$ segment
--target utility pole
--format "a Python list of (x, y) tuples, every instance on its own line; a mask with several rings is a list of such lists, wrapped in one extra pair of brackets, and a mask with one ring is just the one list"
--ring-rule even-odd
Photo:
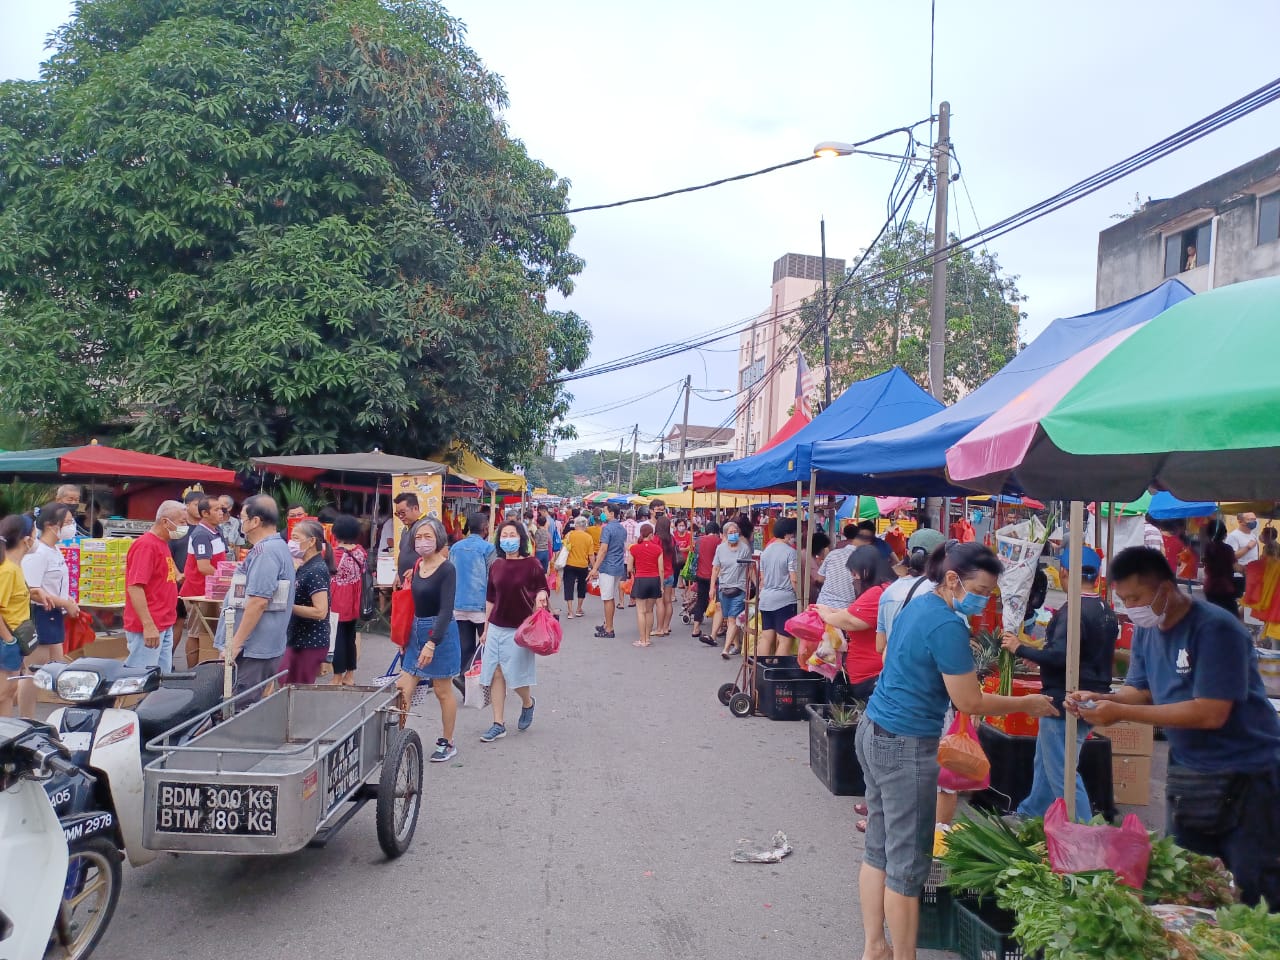
[(830, 325), (831, 313), (828, 303), (828, 293), (826, 269), (827, 260), (825, 238), (825, 218), (821, 218), (820, 223), (822, 300), (823, 321), (824, 393), (824, 410), (831, 405), (831, 354)]
[(629, 478), (629, 492), (634, 492), (635, 484), (636, 466), (638, 435), (638, 423), (633, 428), (633, 443), (631, 457), (631, 464)]
[[(946, 100), (939, 104), (938, 136), (933, 148), (935, 176), (935, 223), (934, 227), (930, 324), (929, 371), (931, 393), (938, 400), (943, 401), (945, 389), (945, 364), (947, 256), (941, 252), (948, 244), (948, 204), (950, 140), (949, 135), (950, 105)], [(936, 528), (946, 535), (948, 518), (945, 499), (929, 498), (926, 507), (927, 514), (938, 519)]]
[[(753, 455), (750, 446), (751, 426), (754, 401), (752, 394), (755, 381), (751, 379), (743, 384), (746, 389), (747, 405), (744, 436), (743, 441), (743, 457)], [(749, 357), (749, 365), (747, 369), (747, 378), (753, 378), (756, 361), (756, 330), (757, 322), (753, 319), (751, 327)]]
[(929, 372), (931, 393), (939, 400), (943, 399), (945, 380), (945, 360), (947, 256), (941, 252), (948, 243), (948, 202), (950, 141), (949, 136), (949, 102), (943, 101), (939, 106), (938, 137), (933, 149), (936, 180), (935, 187), (935, 223), (934, 227), (930, 327)]
[(676, 484), (683, 485), (683, 479), (687, 445), (687, 435), (691, 387), (691, 375), (687, 375), (684, 386), (684, 398), (683, 417), (679, 448), (677, 473), (675, 480)]
[(619, 443), (619, 452), (616, 466), (615, 485), (615, 491), (621, 492), (620, 488), (622, 456), (624, 438), (620, 438)]

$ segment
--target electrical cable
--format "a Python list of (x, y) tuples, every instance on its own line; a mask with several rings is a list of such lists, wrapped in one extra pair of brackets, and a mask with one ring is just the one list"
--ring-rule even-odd
[(597, 408), (586, 410), (569, 410), (565, 416), (580, 419), (588, 419), (594, 416), (614, 410), (639, 400), (646, 399), (684, 381), (678, 380), (645, 393), (607, 403)]

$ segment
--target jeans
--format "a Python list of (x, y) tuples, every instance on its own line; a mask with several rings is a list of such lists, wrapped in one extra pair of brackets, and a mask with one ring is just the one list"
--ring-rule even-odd
[[(1063, 797), (1065, 789), (1066, 717), (1040, 717), (1034, 760), (1034, 774), (1030, 793), (1017, 807), (1017, 815), (1030, 818), (1043, 816), (1055, 799)], [(1076, 800), (1077, 819), (1086, 821), (1092, 818), (1091, 804), (1082, 778), (1077, 771), (1076, 782)], [(1076, 755), (1078, 764), (1080, 748), (1090, 729), (1088, 724), (1078, 721)]]
[(129, 652), (125, 662), (126, 666), (135, 667), (159, 666), (162, 674), (172, 673), (173, 633), (173, 626), (160, 630), (160, 645), (155, 648), (146, 647), (143, 633), (125, 632)]
[(866, 864), (886, 874), (885, 887), (905, 897), (920, 897), (931, 869), (938, 769), (937, 754), (939, 737), (906, 737), (890, 733), (864, 715), (856, 731), (856, 752), (864, 774), (868, 812), (864, 860)]

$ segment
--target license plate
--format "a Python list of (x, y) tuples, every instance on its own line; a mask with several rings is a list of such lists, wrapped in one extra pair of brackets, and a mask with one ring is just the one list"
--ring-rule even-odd
[(231, 786), (185, 782), (162, 782), (158, 786), (156, 797), (155, 830), (166, 833), (232, 836), (275, 836), (277, 832), (278, 788), (273, 785), (240, 784)]

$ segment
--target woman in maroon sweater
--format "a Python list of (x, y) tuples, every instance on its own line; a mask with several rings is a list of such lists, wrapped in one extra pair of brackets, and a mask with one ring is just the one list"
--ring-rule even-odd
[(480, 683), (491, 688), (493, 724), (481, 737), (482, 742), (492, 742), (506, 735), (504, 716), (506, 694), (509, 687), (513, 687), (523, 704), (517, 728), (526, 731), (533, 721), (534, 701), (529, 690), (536, 682), (536, 662), (533, 652), (515, 643), (516, 630), (538, 607), (547, 607), (549, 594), (544, 566), (531, 553), (528, 535), (523, 525), (513, 522), (504, 522), (497, 533), (498, 558), (490, 566), (486, 599), (487, 622)]

